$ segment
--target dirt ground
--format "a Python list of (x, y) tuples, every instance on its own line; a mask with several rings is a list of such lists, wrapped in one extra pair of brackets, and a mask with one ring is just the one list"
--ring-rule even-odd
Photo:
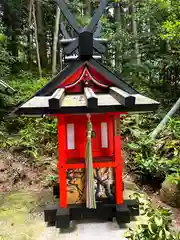
[(56, 170), (57, 160), (55, 159), (50, 158), (46, 157), (43, 157), (39, 160), (35, 162), (31, 159), (26, 157), (25, 155), (16, 153), (12, 153), (9, 151), (0, 149), (0, 192), (13, 191), (13, 190), (24, 189), (41, 190), (45, 188), (48, 188), (50, 183), (49, 182), (47, 178), (47, 176), (54, 175), (56, 174)]
[(55, 200), (52, 193), (52, 189), (48, 180), (47, 181), (47, 176), (55, 174), (56, 170), (56, 159), (41, 158), (35, 165), (34, 161), (28, 158), (22, 154), (14, 153), (4, 150), (0, 149), (0, 240), (35, 240), (40, 239), (40, 234), (46, 230), (46, 225), (43, 218), (43, 208), (49, 203), (53, 203)]

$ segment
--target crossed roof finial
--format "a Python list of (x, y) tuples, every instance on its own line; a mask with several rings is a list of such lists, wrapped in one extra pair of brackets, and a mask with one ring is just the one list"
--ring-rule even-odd
[[(63, 41), (66, 45), (64, 48), (64, 54), (69, 55), (79, 48), (79, 53), (80, 57), (85, 58), (93, 57), (92, 56), (94, 51), (99, 52), (97, 53), (101, 54), (105, 53), (106, 48), (103, 44), (103, 40), (97, 38), (101, 29), (101, 25), (99, 24), (98, 24), (109, 1), (110, 0), (101, 0), (99, 6), (96, 10), (92, 18), (87, 26), (83, 28), (79, 26), (76, 20), (68, 8), (67, 5), (64, 0), (55, 0), (56, 4), (57, 3), (61, 10), (64, 16), (74, 30), (78, 36), (78, 37), (71, 39), (67, 39), (63, 40)], [(61, 24), (61, 28), (65, 34), (66, 39), (69, 36), (63, 24)]]

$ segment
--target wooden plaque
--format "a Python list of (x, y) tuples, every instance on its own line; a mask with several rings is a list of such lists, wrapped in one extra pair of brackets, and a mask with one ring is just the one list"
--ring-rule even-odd
[(120, 136), (120, 118), (117, 118), (115, 121), (115, 136)]

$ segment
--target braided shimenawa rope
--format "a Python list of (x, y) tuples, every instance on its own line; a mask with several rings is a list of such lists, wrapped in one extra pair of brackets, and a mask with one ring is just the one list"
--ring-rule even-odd
[(91, 141), (92, 133), (92, 125), (90, 117), (90, 113), (89, 115), (88, 113), (87, 118), (88, 116), (87, 133), (86, 151), (86, 156), (85, 160), (86, 164), (86, 207), (92, 209), (96, 209), (95, 188), (94, 190), (94, 175), (93, 166), (92, 149), (92, 145)]

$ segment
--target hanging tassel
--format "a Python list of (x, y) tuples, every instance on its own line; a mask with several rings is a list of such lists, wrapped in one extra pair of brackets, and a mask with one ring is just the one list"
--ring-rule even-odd
[(90, 113), (89, 115), (88, 113), (87, 118), (88, 116), (87, 133), (86, 151), (86, 156), (85, 160), (86, 164), (86, 207), (90, 209), (96, 209), (95, 188), (94, 190), (94, 175), (93, 166), (92, 149), (91, 137), (92, 135), (92, 125), (90, 117)]

